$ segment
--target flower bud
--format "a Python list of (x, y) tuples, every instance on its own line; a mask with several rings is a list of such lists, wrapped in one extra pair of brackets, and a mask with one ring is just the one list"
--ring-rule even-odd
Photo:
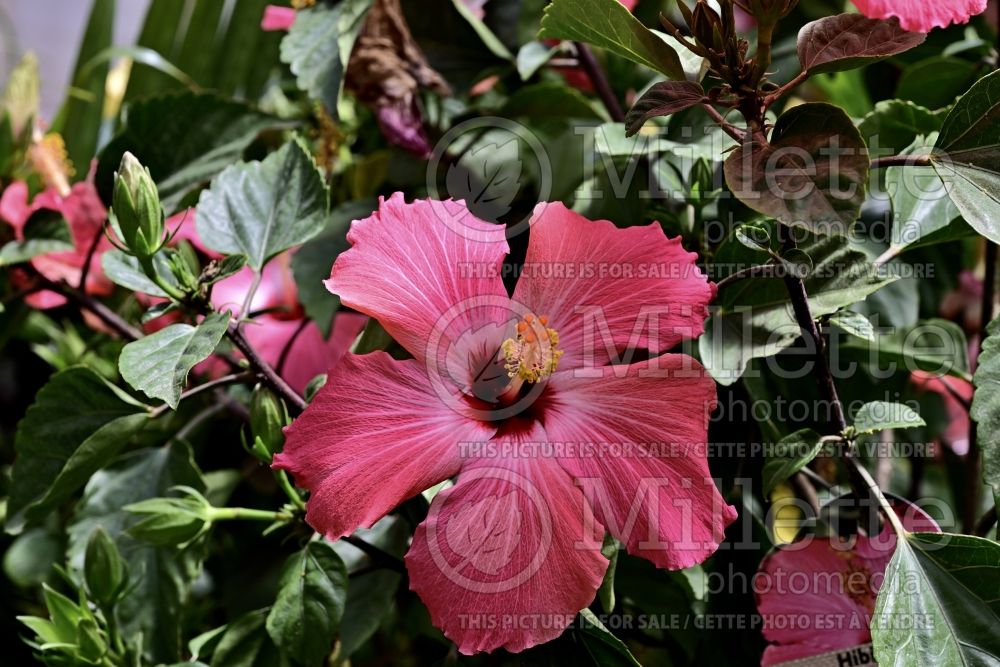
[(155, 498), (126, 506), (125, 511), (144, 517), (129, 529), (129, 535), (158, 546), (174, 545), (183, 547), (207, 532), (211, 526), (213, 509), (206, 499), (197, 491), (188, 487), (178, 487), (186, 494), (182, 497)]
[(253, 437), (260, 442), (270, 455), (280, 451), (284, 443), (283, 428), (289, 423), (287, 411), (282, 401), (268, 388), (258, 384), (253, 393), (250, 408), (250, 426)]
[(161, 248), (164, 242), (164, 218), (156, 186), (148, 170), (131, 153), (127, 152), (123, 155), (119, 169), (116, 173), (112, 202), (111, 221), (120, 239), (129, 252), (141, 259), (151, 257)]
[(86, 548), (84, 567), (84, 579), (91, 598), (101, 606), (108, 606), (114, 603), (124, 590), (128, 579), (127, 567), (120, 554), (116, 544), (103, 528), (98, 527), (91, 535)]

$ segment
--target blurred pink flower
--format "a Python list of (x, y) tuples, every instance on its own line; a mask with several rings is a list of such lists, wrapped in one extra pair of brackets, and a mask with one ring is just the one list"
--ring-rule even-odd
[[(33, 214), (41, 210), (49, 210), (61, 214), (68, 224), (74, 249), (70, 251), (49, 253), (32, 258), (31, 264), (42, 276), (53, 281), (65, 281), (74, 287), (79, 282), (92, 245), (97, 239), (97, 247), (91, 258), (85, 288), (87, 294), (104, 295), (113, 292), (113, 284), (104, 276), (100, 261), (100, 254), (111, 247), (102, 230), (107, 214), (90, 178), (73, 185), (64, 196), (51, 187), (39, 193), (29, 203), (29, 187), (24, 181), (13, 181), (0, 196), (0, 218), (12, 227), (17, 240), (24, 240), (24, 227)], [(28, 296), (25, 301), (34, 308), (45, 309), (61, 306), (66, 302), (65, 297), (50, 291), (39, 291)]]
[(916, 32), (928, 32), (935, 28), (944, 28), (953, 23), (967, 23), (971, 17), (983, 13), (987, 6), (987, 0), (852, 0), (861, 13), (871, 18), (885, 19), (896, 16), (905, 30)]
[(290, 7), (286, 7), (275, 5), (266, 5), (261, 23), (261, 29), (265, 31), (285, 31), (290, 29), (295, 20), (296, 10)]
[[(769, 643), (760, 664), (765, 667), (862, 646), (871, 641), (870, 623), (878, 591), (883, 583), (885, 570), (894, 552), (897, 537), (886, 521), (881, 533), (873, 538), (859, 535), (849, 540), (832, 537), (808, 535), (801, 541), (773, 549), (762, 561), (754, 581), (758, 609), (763, 619), (763, 634)], [(941, 532), (936, 523), (917, 506), (897, 501), (894, 508), (906, 529), (911, 531)]]
[(963, 379), (935, 374), (915, 369), (911, 374), (911, 382), (920, 390), (937, 393), (943, 401), (949, 424), (940, 435), (941, 443), (949, 447), (956, 454), (963, 456), (969, 452), (970, 421), (968, 404), (972, 401), (974, 389), (972, 384)]
[[(427, 520), (419, 525), (406, 558), (411, 587), (427, 605), (434, 623), (467, 654), (501, 648), (518, 651), (555, 638), (594, 597), (608, 564), (599, 547), (606, 528), (632, 553), (672, 570), (695, 565), (715, 551), (736, 514), (715, 488), (703, 450), (716, 387), (699, 363), (683, 354), (659, 354), (701, 333), (715, 291), (677, 239), (667, 239), (658, 223), (621, 229), (608, 221), (591, 221), (557, 203), (539, 204), (532, 218), (526, 260), (512, 297), (503, 286), (501, 266), (508, 251), (505, 227), (479, 221), (460, 202), (419, 200), (408, 204), (399, 192), (382, 202), (372, 217), (354, 221), (347, 238), (353, 247), (336, 258), (328, 286), (347, 306), (373, 317), (413, 358), (400, 361), (383, 352), (345, 356), (306, 411), (286, 431), (286, 446), (273, 465), (292, 472), (299, 486), (311, 490), (306, 521), (330, 540), (377, 521), (404, 501), (457, 474), (457, 484), (434, 495)], [(651, 359), (626, 365), (610, 366), (615, 348), (647, 348)], [(583, 307), (601, 312), (610, 340), (596, 343)], [(624, 453), (586, 456), (586, 443), (623, 443)], [(659, 326), (642, 326), (642, 312), (657, 304)], [(581, 268), (572, 278), (551, 273), (552, 266)], [(601, 267), (616, 267), (615, 276), (596, 271)], [(677, 448), (651, 450), (652, 442)]]

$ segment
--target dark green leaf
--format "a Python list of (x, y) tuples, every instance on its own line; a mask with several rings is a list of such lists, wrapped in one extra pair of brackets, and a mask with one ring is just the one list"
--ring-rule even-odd
[[(181, 41), (177, 36), (183, 34), (183, 24), (186, 8), (189, 3), (185, 0), (151, 0), (136, 46), (145, 48), (155, 52), (170, 62), (176, 58)], [(130, 73), (125, 96), (126, 101), (176, 88), (177, 82), (157, 70), (138, 68)]]
[(229, 167), (212, 182), (211, 188), (202, 193), (197, 209), (196, 222), (199, 236), (207, 247), (226, 254), (241, 254), (246, 256), (248, 265), (259, 271), (276, 254), (307, 241), (321, 231), (327, 215), (328, 191), (322, 175), (306, 148), (297, 140), (292, 140), (260, 162), (240, 163)]
[(867, 18), (859, 14), (841, 14), (822, 18), (805, 25), (799, 32), (797, 46), (799, 59), (803, 70), (813, 74), (853, 69), (908, 50), (922, 43), (926, 38), (925, 34), (905, 31), (896, 18), (885, 20)]
[(1000, 502), (1000, 317), (989, 324), (986, 338), (983, 342), (974, 378), (975, 391), (970, 416), (978, 423), (977, 440), (982, 450), (984, 481), (993, 488), (994, 497)]
[(227, 667), (285, 667), (290, 663), (274, 644), (264, 626), (269, 612), (265, 609), (247, 614), (229, 625), (213, 654), (212, 664)]
[(863, 434), (872, 434), (883, 430), (910, 428), (922, 426), (926, 426), (925, 421), (909, 406), (898, 403), (883, 401), (872, 401), (861, 406), (854, 418), (854, 427), (857, 432)]
[(281, 60), (288, 64), (296, 76), (299, 88), (323, 104), (331, 115), (338, 118), (338, 100), (343, 87), (346, 64), (366, 13), (372, 4), (372, 0), (346, 0), (335, 5), (320, 3), (297, 12), (295, 22), (281, 43)]
[(69, 529), (69, 559), (74, 572), (81, 572), (85, 563), (84, 553), (93, 531), (100, 526), (112, 536), (129, 569), (130, 581), (126, 594), (116, 605), (123, 635), (130, 638), (140, 631), (148, 662), (155, 664), (180, 660), (181, 638), (181, 614), (191, 583), (199, 571), (202, 554), (199, 548), (190, 548), (180, 552), (150, 546), (129, 536), (127, 531), (139, 518), (122, 510), (124, 506), (152, 498), (170, 495), (170, 488), (181, 485), (203, 490), (204, 484), (187, 445), (176, 439), (166, 446), (132, 452), (121, 458), (117, 464), (94, 475), (89, 483)]
[(538, 35), (540, 39), (563, 39), (590, 43), (659, 72), (675, 80), (685, 80), (685, 74), (677, 53), (663, 39), (660, 35), (647, 28), (637, 19), (618, 0), (554, 0), (546, 9)]
[(981, 538), (956, 534), (916, 533), (899, 540), (895, 553), (887, 569), (872, 620), (872, 634), (876, 661), (882, 665), (919, 665), (929, 667), (950, 667), (956, 665), (993, 665), (1000, 661), (1000, 597), (1000, 544)]
[(104, 380), (88, 367), (72, 367), (53, 376), (37, 395), (35, 401), (19, 424), (15, 445), (17, 456), (13, 470), (13, 483), (8, 501), (6, 529), (11, 532), (20, 532), (26, 522), (40, 519), (84, 484), (92, 473), (110, 461), (147, 420), (144, 407)]
[(273, 642), (294, 660), (305, 665), (319, 665), (331, 651), (344, 609), (348, 582), (346, 567), (331, 545), (324, 541), (312, 541), (301, 551), (289, 558), (282, 575), (277, 598), (267, 617), (266, 628)]
[[(101, 265), (106, 276), (113, 282), (135, 292), (139, 292), (152, 296), (166, 298), (166, 294), (162, 289), (146, 276), (135, 257), (118, 250), (111, 250), (101, 254)], [(158, 253), (152, 258), (158, 275), (170, 284), (179, 288), (179, 284), (173, 274), (167, 261), (166, 256), (162, 253)]]
[(887, 377), (899, 371), (923, 370), (928, 372), (946, 374), (968, 379), (969, 368), (966, 338), (961, 328), (955, 323), (939, 319), (930, 319), (908, 328), (898, 328), (876, 335), (874, 341), (867, 341), (854, 337), (845, 340), (840, 347), (844, 358), (872, 364), (871, 371), (881, 377)]
[(958, 101), (945, 120), (932, 154), (933, 167), (949, 187), (948, 194), (967, 222), (978, 232), (995, 243), (1000, 241), (1000, 72), (995, 72), (980, 80)]
[(725, 178), (732, 192), (750, 208), (775, 218), (785, 224), (805, 227), (815, 232), (845, 234), (852, 228), (864, 200), (869, 168), (868, 153), (857, 129), (842, 109), (824, 103), (810, 103), (794, 107), (778, 119), (768, 144), (757, 143), (749, 134), (745, 143), (732, 153), (725, 163)]
[(784, 482), (816, 458), (823, 446), (820, 435), (811, 429), (801, 429), (779, 440), (767, 454), (766, 461), (763, 467), (762, 473), (763, 495), (767, 498), (777, 485)]
[(932, 57), (910, 66), (903, 72), (896, 89), (896, 97), (919, 105), (934, 110), (949, 106), (973, 84), (978, 77), (978, 67), (974, 64), (962, 59), (946, 57)]
[(580, 612), (581, 628), (578, 635), (587, 653), (593, 660), (593, 664), (603, 667), (641, 667), (641, 665), (631, 653), (623, 642), (612, 634), (589, 609), (585, 609)]
[[(945, 185), (934, 169), (930, 167), (907, 166), (886, 169), (886, 188), (890, 195), (893, 209), (892, 249), (899, 251), (908, 248), (923, 245), (932, 240), (947, 240), (969, 228), (959, 219), (962, 215), (952, 202)], [(935, 138), (932, 134), (927, 140), (921, 139), (903, 151), (904, 155), (927, 154)], [(945, 233), (946, 228), (952, 228), (953, 234)]]
[(833, 314), (830, 318), (830, 323), (835, 325), (854, 336), (869, 341), (873, 341), (875, 336), (874, 328), (870, 320), (862, 314), (854, 311), (844, 310)]
[(863, 118), (859, 125), (859, 130), (873, 156), (898, 154), (908, 147), (920, 136), (926, 136), (941, 129), (945, 114), (941, 111), (932, 111), (906, 100), (886, 100), (877, 103), (874, 109)]
[(198, 325), (174, 324), (126, 345), (123, 349), (119, 361), (119, 368), (123, 378), (132, 386), (152, 398), (162, 399), (172, 408), (176, 409), (189, 372), (193, 367), (211, 355), (228, 328), (229, 313), (214, 313), (209, 315)]
[(24, 239), (20, 241), (10, 241), (0, 249), (0, 266), (12, 265), (26, 262), (36, 256), (50, 253), (72, 251), (74, 247), (68, 223), (60, 213), (46, 209), (42, 209), (31, 215), (24, 227)]
[(241, 158), (246, 147), (265, 129), (287, 125), (283, 121), (259, 112), (243, 104), (210, 94), (183, 93), (154, 97), (136, 102), (129, 106), (124, 127), (100, 153), (96, 182), (104, 202), (110, 202), (114, 171), (118, 168), (124, 151), (132, 152), (150, 172), (157, 184), (162, 205), (168, 216), (175, 211), (183, 196), (195, 187), (208, 181), (225, 168)]

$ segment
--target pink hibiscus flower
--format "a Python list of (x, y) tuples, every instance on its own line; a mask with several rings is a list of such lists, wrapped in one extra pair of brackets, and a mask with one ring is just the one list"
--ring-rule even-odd
[(896, 16), (905, 30), (916, 32), (928, 32), (935, 28), (944, 28), (953, 23), (967, 23), (971, 17), (983, 13), (988, 5), (986, 0), (852, 0), (861, 13), (871, 18), (885, 19)]
[[(400, 361), (382, 352), (345, 356), (307, 410), (286, 431), (286, 446), (273, 462), (311, 492), (306, 520), (331, 541), (369, 526), (409, 498), (457, 474), (456, 484), (434, 495), (428, 517), (418, 528), (406, 558), (411, 588), (424, 600), (435, 624), (467, 654), (503, 647), (514, 652), (555, 638), (594, 597), (608, 565), (599, 548), (606, 528), (632, 553), (672, 570), (697, 564), (714, 552), (736, 514), (723, 500), (711, 478), (703, 446), (715, 400), (715, 385), (698, 362), (682, 354), (655, 355), (701, 333), (714, 290), (677, 239), (667, 239), (658, 224), (621, 229), (606, 221), (591, 221), (557, 203), (539, 205), (532, 216), (527, 257), (512, 297), (505, 290), (501, 271), (508, 249), (504, 228), (474, 219), (462, 202), (418, 201), (407, 204), (399, 193), (384, 201), (371, 217), (353, 222), (348, 238), (353, 247), (338, 257), (327, 285), (349, 307), (375, 318), (414, 358)], [(646, 348), (651, 358), (631, 364), (608, 365), (625, 348)]]
[(266, 5), (260, 26), (263, 31), (288, 31), (294, 23), (296, 14), (295, 9), (276, 5)]
[[(364, 327), (368, 317), (355, 313), (341, 312), (335, 316), (329, 338), (325, 339), (316, 323), (308, 320), (298, 299), (298, 293), (290, 265), (292, 252), (286, 252), (271, 260), (263, 270), (260, 283), (249, 305), (251, 312), (260, 313), (244, 325), (244, 334), (263, 359), (273, 366), (291, 387), (301, 393), (315, 376), (326, 372), (337, 364)], [(246, 268), (212, 286), (211, 301), (214, 308), (239, 314), (253, 282), (253, 270)], [(221, 256), (206, 248), (197, 235), (193, 209), (179, 213), (167, 220), (167, 228), (175, 232), (174, 240), (186, 240), (207, 256), (215, 259)], [(229, 372), (229, 367), (217, 358), (212, 357), (197, 366), (197, 371), (216, 378)], [(161, 326), (170, 323), (166, 317), (153, 321)]]
[(921, 390), (937, 393), (943, 402), (948, 419), (948, 425), (940, 435), (941, 443), (949, 447), (956, 454), (963, 456), (969, 452), (970, 420), (968, 406), (972, 401), (974, 389), (971, 383), (963, 379), (943, 376), (915, 369), (911, 374), (911, 382)]
[[(871, 642), (870, 622), (886, 568), (894, 552), (896, 537), (887, 521), (876, 537), (856, 536), (850, 540), (808, 534), (803, 540), (772, 550), (762, 562), (754, 581), (758, 609), (763, 619), (763, 634), (769, 643), (762, 658), (762, 667), (777, 665), (811, 657), (863, 647)], [(938, 525), (917, 506), (896, 500), (894, 508), (907, 531), (940, 532)]]
[[(65, 281), (74, 286), (80, 281), (82, 270), (94, 240), (103, 235), (102, 228), (108, 215), (90, 178), (88, 180), (76, 183), (63, 196), (54, 186), (42, 191), (29, 203), (29, 186), (23, 181), (12, 182), (0, 196), (0, 219), (12, 226), (17, 240), (24, 240), (24, 228), (31, 216), (40, 210), (54, 210), (65, 218), (69, 227), (74, 249), (70, 251), (51, 253), (34, 257), (30, 263), (42, 276), (53, 281)], [(89, 294), (106, 295), (113, 291), (113, 284), (104, 276), (100, 263), (100, 254), (111, 247), (109, 241), (101, 237), (91, 259), (85, 289)], [(39, 291), (28, 296), (25, 301), (34, 308), (45, 309), (61, 306), (66, 302), (65, 297), (51, 291)]]

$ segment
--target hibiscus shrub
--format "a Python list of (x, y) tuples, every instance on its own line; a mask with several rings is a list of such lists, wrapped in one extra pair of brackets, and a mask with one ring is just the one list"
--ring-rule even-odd
[(38, 60), (28, 52), (9, 74), (0, 110), (0, 431), (5, 664), (124, 666), (519, 665), (1000, 665), (1000, 560), (995, 499), (1000, 498), (1000, 327), (995, 318), (1000, 199), (1000, 57), (985, 0), (298, 0), (275, 6), (260, 0), (153, 0), (137, 46), (112, 44), (115, 0), (94, 0), (64, 105), (49, 119), (39, 112)]

